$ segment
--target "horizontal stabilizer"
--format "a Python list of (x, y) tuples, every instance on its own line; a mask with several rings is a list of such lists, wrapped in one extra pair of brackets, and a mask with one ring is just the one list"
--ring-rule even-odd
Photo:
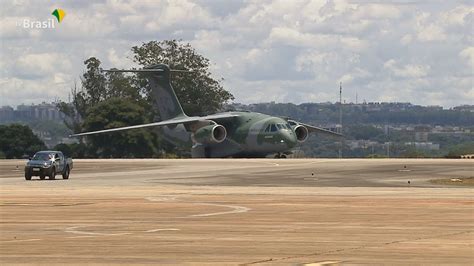
[[(163, 69), (144, 69), (128, 70), (110, 69), (108, 70), (101, 70), (105, 72), (120, 73), (124, 73), (128, 72), (133, 73), (162, 73), (166, 71)], [(177, 70), (171, 69), (170, 72), (178, 72), (191, 73), (195, 71), (183, 70)]]

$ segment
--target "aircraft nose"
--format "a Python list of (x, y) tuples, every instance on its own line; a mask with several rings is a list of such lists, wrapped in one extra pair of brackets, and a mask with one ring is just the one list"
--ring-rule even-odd
[(281, 131), (281, 142), (284, 143), (290, 148), (294, 147), (297, 143), (297, 139), (295, 134), (293, 132), (289, 131)]

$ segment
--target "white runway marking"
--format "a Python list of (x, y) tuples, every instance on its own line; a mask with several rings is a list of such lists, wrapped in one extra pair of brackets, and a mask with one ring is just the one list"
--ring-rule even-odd
[[(252, 209), (246, 207), (234, 205), (228, 205), (209, 203), (194, 203), (192, 204), (199, 205), (207, 205), (211, 206), (224, 207), (232, 209), (233, 210), (222, 212), (217, 212), (200, 214), (190, 215), (185, 217), (181, 217), (179, 218), (198, 217), (203, 217), (230, 214), (247, 212)], [(162, 196), (152, 197), (145, 197), (144, 199), (149, 201), (156, 202), (171, 201), (176, 199), (176, 197), (175, 196), (167, 195), (160, 195)]]
[[(122, 233), (107, 233), (93, 232), (78, 230), (76, 229), (87, 227), (91, 227), (89, 226), (73, 226), (75, 227), (70, 227), (65, 229), (64, 232), (68, 233), (77, 234), (80, 236), (66, 237), (71, 239), (78, 238), (85, 238), (101, 236), (116, 236), (129, 235), (133, 234), (128, 232)], [(151, 233), (163, 231), (180, 231), (180, 229), (174, 228), (160, 228), (156, 229), (152, 229), (144, 231), (142, 232)]]
[(161, 196), (153, 197), (146, 197), (145, 199), (149, 201), (156, 202), (161, 202), (172, 201), (176, 200), (176, 196), (166, 195), (159, 195)]
[(0, 241), (2, 243), (20, 242), (26, 242), (39, 241), (42, 239), (20, 239), (16, 240), (12, 240)]
[(97, 236), (91, 235), (82, 235), (80, 236), (66, 237), (67, 238), (73, 239), (80, 238), (92, 238)]
[(88, 235), (107, 236), (113, 236), (128, 235), (132, 233), (100, 233), (84, 231), (77, 230), (75, 230), (79, 228), (90, 227), (88, 226), (76, 226), (67, 228), (63, 231), (67, 233), (68, 233), (84, 235)]
[[(268, 162), (261, 162), (264, 164), (276, 166), (280, 166), (280, 165), (284, 166), (297, 167), (306, 165), (319, 164), (325, 163), (329, 161), (328, 160), (320, 161), (314, 161), (298, 163), (287, 164), (285, 163), (286, 159), (280, 159), (281, 161), (281, 165), (280, 163)], [(289, 160), (291, 160), (290, 158)]]
[(214, 204), (212, 203), (194, 203), (200, 205), (205, 205), (223, 207), (229, 208), (233, 209), (231, 211), (219, 212), (210, 213), (198, 214), (187, 216), (190, 217), (204, 217), (221, 215), (239, 213), (243, 213), (248, 211), (252, 209), (246, 207), (233, 205)]
[(149, 233), (153, 232), (168, 231), (178, 231), (181, 229), (171, 228), (166, 228), (162, 229), (153, 229), (145, 231), (145, 232)]

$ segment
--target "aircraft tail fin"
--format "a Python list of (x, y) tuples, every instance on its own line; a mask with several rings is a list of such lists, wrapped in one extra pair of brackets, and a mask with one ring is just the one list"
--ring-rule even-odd
[(154, 102), (154, 107), (157, 108), (160, 114), (160, 118), (163, 120), (172, 119), (178, 117), (186, 117), (181, 105), (170, 82), (170, 71), (169, 66), (162, 64), (145, 67), (143, 70), (162, 70), (158, 72), (145, 72), (148, 79), (150, 83), (152, 97)]
[(188, 72), (190, 71), (172, 70), (166, 64), (157, 64), (155, 65), (147, 66), (142, 69), (134, 70), (105, 70), (108, 72), (124, 72), (143, 73), (149, 82), (151, 89), (151, 94), (153, 101), (153, 105), (159, 112), (161, 120), (166, 120), (181, 117), (187, 117), (183, 110), (181, 105), (170, 83), (170, 72)]

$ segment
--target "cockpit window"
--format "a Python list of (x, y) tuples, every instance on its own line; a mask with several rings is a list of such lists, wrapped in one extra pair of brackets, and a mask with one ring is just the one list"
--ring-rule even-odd
[(277, 124), (270, 124), (266, 127), (265, 132), (275, 132), (279, 130), (291, 129), (291, 127), (287, 124), (279, 123)]

